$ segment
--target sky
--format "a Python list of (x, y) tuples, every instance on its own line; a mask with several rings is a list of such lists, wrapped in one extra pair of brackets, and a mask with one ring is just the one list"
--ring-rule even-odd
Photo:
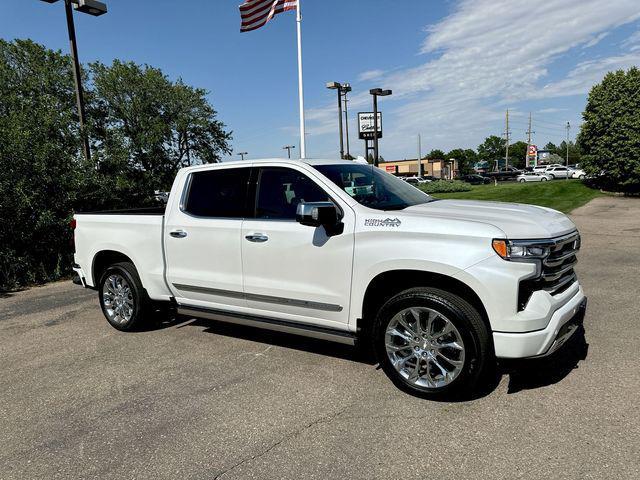
[[(302, 0), (302, 35), (308, 158), (339, 158), (336, 91), (325, 89), (326, 81), (350, 82), (350, 148), (352, 155), (364, 154), (364, 142), (357, 139), (356, 112), (371, 110), (370, 88), (392, 89), (394, 95), (380, 99), (379, 108), (383, 113), (384, 138), (380, 142), (380, 154), (387, 160), (417, 157), (417, 135), (421, 134), (423, 154), (431, 149), (476, 148), (487, 136), (505, 134), (505, 111), (509, 109), (511, 139), (525, 141), (529, 111), (533, 119), (533, 144), (560, 143), (566, 136), (565, 122), (570, 122), (570, 139), (577, 135), (589, 88), (600, 81), (607, 71), (640, 65), (640, 2), (636, 0)], [(247, 151), (247, 158), (284, 157), (283, 145), (299, 146), (295, 12), (282, 13), (261, 29), (240, 34), (239, 0), (105, 0), (110, 11), (101, 18), (75, 13), (80, 60), (85, 63), (98, 60), (108, 64), (116, 58), (159, 67), (172, 79), (182, 78), (186, 83), (206, 89), (219, 117), (233, 133), (233, 153), (224, 160), (237, 159), (236, 152)], [(29, 38), (50, 48), (69, 52), (63, 3), (50, 4), (37, 0), (0, 0), (0, 38)]]

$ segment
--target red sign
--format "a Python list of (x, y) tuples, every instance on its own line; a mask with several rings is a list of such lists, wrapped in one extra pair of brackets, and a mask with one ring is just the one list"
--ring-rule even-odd
[(384, 167), (387, 172), (395, 172), (396, 168), (395, 166), (391, 165), (388, 165)]
[(537, 154), (537, 146), (535, 145), (530, 145), (529, 148), (528, 155), (531, 156), (536, 156)]

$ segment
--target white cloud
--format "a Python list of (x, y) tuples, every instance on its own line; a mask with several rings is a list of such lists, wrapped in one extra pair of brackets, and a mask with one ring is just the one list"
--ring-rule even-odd
[[(617, 27), (636, 21), (640, 16), (637, 0), (548, 0), (541, 2), (526, 0), (464, 0), (457, 4), (452, 13), (441, 21), (428, 27), (420, 51), (429, 57), (425, 63), (416, 67), (383, 74), (379, 81), (395, 92), (386, 102), (385, 156), (404, 156), (413, 149), (415, 135), (421, 131), (429, 146), (446, 149), (456, 146), (476, 146), (486, 135), (499, 132), (505, 109), (521, 101), (583, 94), (608, 71), (640, 63), (640, 51), (616, 54), (609, 57), (578, 63), (571, 49), (592, 47)], [(319, 127), (335, 133), (335, 110), (328, 107), (323, 112), (311, 111), (310, 122), (320, 121)], [(355, 100), (350, 107), (371, 103), (367, 94)], [(568, 73), (551, 82), (549, 71), (562, 73), (568, 66)], [(626, 46), (634, 46), (633, 37)], [(362, 74), (373, 75), (373, 70)]]
[(368, 81), (378, 79), (382, 77), (385, 73), (385, 71), (380, 69), (373, 69), (375, 70), (370, 70), (360, 73), (358, 77), (358, 81)]

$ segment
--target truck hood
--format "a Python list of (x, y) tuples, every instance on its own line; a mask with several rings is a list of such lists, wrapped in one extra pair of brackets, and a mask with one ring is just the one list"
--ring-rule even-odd
[(508, 239), (536, 239), (557, 237), (574, 231), (577, 227), (565, 214), (549, 208), (523, 204), (465, 200), (438, 200), (410, 207), (403, 210), (404, 213), (431, 217), (444, 218), (482, 223), (492, 225), (502, 230)]

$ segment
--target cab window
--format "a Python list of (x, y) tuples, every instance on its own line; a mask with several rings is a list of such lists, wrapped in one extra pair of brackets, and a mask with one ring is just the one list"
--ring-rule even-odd
[(297, 204), (324, 201), (330, 201), (328, 194), (312, 180), (302, 173), (294, 169), (279, 167), (266, 167), (259, 170), (256, 197), (255, 218), (262, 219), (295, 220), (296, 216)]

